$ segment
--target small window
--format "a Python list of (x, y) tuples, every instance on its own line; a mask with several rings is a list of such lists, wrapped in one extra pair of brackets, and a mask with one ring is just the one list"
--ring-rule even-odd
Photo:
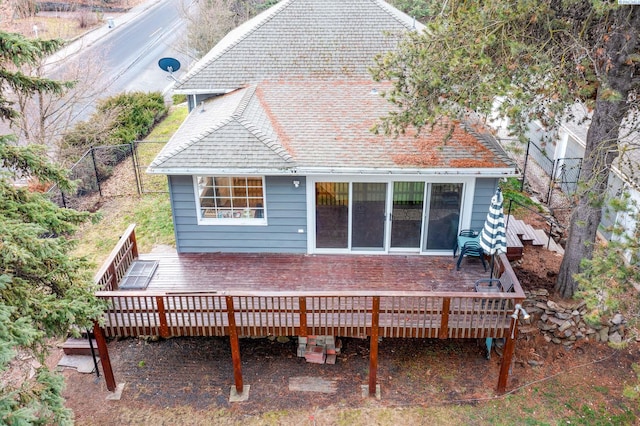
[(263, 177), (213, 176), (198, 176), (196, 180), (199, 197), (199, 219), (203, 222), (209, 222), (219, 224), (254, 224), (265, 223), (266, 218), (265, 211)]

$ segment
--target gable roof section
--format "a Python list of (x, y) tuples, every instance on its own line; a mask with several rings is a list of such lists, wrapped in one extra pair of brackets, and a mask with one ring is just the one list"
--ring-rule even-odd
[(265, 80), (294, 79), (370, 79), (368, 68), (374, 65), (373, 59), (376, 54), (390, 51), (397, 45), (397, 39), (389, 34), (402, 34), (415, 28), (421, 30), (424, 26), (381, 0), (284, 0), (228, 33), (174, 88), (175, 93), (193, 94), (222, 93)]
[[(475, 175), (480, 170), (512, 170), (515, 166), (493, 137), (467, 130), (459, 124), (449, 141), (443, 143), (445, 130), (436, 128), (432, 132), (425, 131), (417, 137), (412, 132), (396, 137), (372, 134), (371, 129), (379, 118), (387, 114), (393, 106), (379, 94), (389, 84), (367, 81), (295, 81), (291, 82), (264, 82), (259, 85), (205, 101), (205, 114), (194, 111), (150, 167), (151, 172), (174, 174), (181, 173), (232, 170), (252, 170), (256, 173), (273, 173), (275, 169), (284, 172), (326, 173), (332, 171), (358, 170), (398, 173), (418, 170), (429, 172), (457, 169)], [(212, 123), (206, 112), (219, 110), (230, 104), (236, 104), (232, 119), (218, 117), (218, 124)], [(193, 137), (194, 129), (207, 127), (207, 131), (200, 141)]]
[[(292, 158), (276, 138), (277, 136), (263, 110), (253, 107), (248, 109), (248, 105), (255, 92), (255, 87), (238, 91), (206, 101), (191, 112), (185, 121), (152, 163), (149, 169), (170, 169), (235, 168), (259, 168), (278, 169), (291, 167)], [(245, 117), (248, 112), (251, 121)]]

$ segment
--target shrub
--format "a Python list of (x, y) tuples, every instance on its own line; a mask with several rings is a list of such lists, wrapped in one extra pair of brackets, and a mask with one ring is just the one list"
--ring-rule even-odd
[(109, 135), (109, 144), (114, 145), (132, 142), (143, 138), (150, 133), (153, 128), (160, 120), (166, 116), (168, 109), (164, 102), (162, 94), (158, 92), (147, 93), (141, 92), (133, 92), (129, 93), (125, 93), (100, 101), (98, 105), (96, 114), (107, 114), (116, 110), (115, 125)]
[[(73, 170), (79, 175), (75, 178), (83, 181), (77, 191), (91, 192), (95, 191), (94, 184), (96, 173), (99, 180), (103, 181), (110, 177), (114, 168), (117, 164), (131, 155), (131, 143), (147, 136), (158, 122), (167, 115), (168, 109), (164, 102), (163, 96), (158, 92), (149, 93), (137, 92), (119, 94), (99, 102), (95, 112), (88, 121), (79, 122), (63, 136), (59, 146), (60, 150), (60, 157), (68, 167), (74, 164), (86, 153), (93, 148), (92, 155), (85, 161), (91, 161), (92, 166), (81, 172), (79, 165)], [(96, 165), (92, 164), (94, 157)]]

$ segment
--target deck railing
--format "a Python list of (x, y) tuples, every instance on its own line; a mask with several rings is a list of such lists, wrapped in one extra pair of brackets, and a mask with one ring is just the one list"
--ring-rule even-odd
[(138, 256), (137, 244), (135, 234), (135, 224), (131, 224), (120, 238), (117, 244), (103, 264), (102, 268), (98, 272), (94, 278), (94, 282), (98, 284), (101, 289), (107, 291), (117, 290), (120, 282), (133, 262)]
[(129, 267), (138, 256), (134, 230), (136, 225), (131, 225), (123, 235), (95, 279), (102, 289), (96, 294), (108, 302), (104, 325), (105, 334), (110, 337), (125, 337), (147, 335), (165, 337), (188, 336), (229, 336), (229, 324), (233, 321), (239, 336), (300, 335), (328, 335), (363, 338), (370, 336), (373, 319), (377, 317), (380, 337), (465, 338), (503, 337), (508, 332), (510, 315), (515, 305), (524, 299), (524, 294), (506, 257), (502, 255), (496, 257), (496, 270), (505, 288), (513, 287), (513, 292), (501, 293), (406, 291), (294, 291), (196, 292), (138, 291), (118, 291), (118, 285)]

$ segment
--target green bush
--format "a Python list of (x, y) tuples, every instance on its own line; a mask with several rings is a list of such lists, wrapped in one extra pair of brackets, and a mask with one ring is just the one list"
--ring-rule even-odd
[(158, 92), (147, 93), (141, 92), (133, 92), (129, 93), (125, 93), (105, 99), (99, 102), (96, 113), (102, 115), (115, 113), (114, 121), (114, 125), (109, 133), (109, 145), (115, 145), (129, 143), (147, 136), (158, 122), (167, 115), (168, 109), (164, 102), (162, 94)]
[[(168, 113), (168, 108), (165, 104), (162, 94), (158, 92), (147, 93), (141, 92), (130, 92), (107, 98), (99, 102), (95, 112), (89, 120), (78, 123), (64, 135), (59, 145), (60, 151), (59, 157), (69, 168), (92, 148), (97, 148), (92, 151), (91, 162), (94, 158), (96, 164), (83, 171), (73, 168), (77, 178), (84, 182), (93, 182), (97, 173), (99, 181), (103, 181), (110, 177), (116, 165), (131, 155), (131, 143), (145, 138), (153, 129)], [(93, 192), (95, 185), (87, 183), (78, 188), (79, 193)]]

